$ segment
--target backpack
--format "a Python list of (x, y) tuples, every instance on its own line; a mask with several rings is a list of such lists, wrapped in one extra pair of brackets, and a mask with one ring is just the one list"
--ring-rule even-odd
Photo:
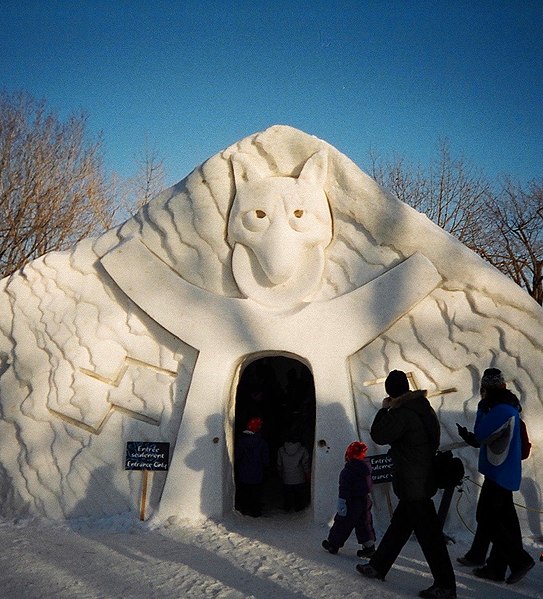
[(531, 443), (528, 436), (527, 428), (523, 420), (519, 418), (520, 427), (521, 449), (521, 459), (524, 460), (528, 458), (530, 454), (531, 448)]
[(439, 489), (444, 489), (457, 486), (461, 483), (464, 476), (464, 468), (462, 460), (458, 457), (454, 456), (451, 450), (441, 451), (438, 450), (433, 459), (433, 463), (434, 479), (436, 484)]

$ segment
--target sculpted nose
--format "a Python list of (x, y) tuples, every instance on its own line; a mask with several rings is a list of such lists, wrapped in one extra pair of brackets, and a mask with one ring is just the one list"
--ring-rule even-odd
[(252, 248), (264, 272), (272, 284), (277, 285), (285, 283), (295, 274), (305, 249), (302, 236), (291, 228), (286, 220), (282, 219), (273, 223), (264, 234), (260, 242)]

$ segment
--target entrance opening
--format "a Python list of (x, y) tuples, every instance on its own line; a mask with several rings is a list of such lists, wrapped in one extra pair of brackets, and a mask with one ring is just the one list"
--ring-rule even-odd
[[(311, 471), (315, 433), (315, 393), (313, 377), (309, 368), (297, 360), (283, 356), (267, 357), (256, 360), (246, 366), (241, 375), (237, 389), (234, 430), (234, 466), (236, 486), (235, 506), (238, 511), (256, 516), (262, 513), (279, 513), (283, 511), (301, 511), (311, 503), (309, 476), (295, 489), (291, 487), (284, 488), (282, 479), (277, 467), (278, 452), (285, 442), (289, 442), (288, 453), (295, 453), (297, 443), (308, 451), (304, 460), (309, 460), (309, 474)], [(268, 447), (269, 463), (263, 470), (262, 485), (257, 484), (258, 474), (250, 471), (258, 464), (258, 457), (254, 455), (257, 442), (254, 436), (260, 436)], [(262, 424), (260, 432), (253, 435), (246, 433), (248, 422), (254, 418), (261, 418)], [(304, 453), (301, 449), (295, 454), (302, 457)], [(256, 485), (246, 483), (252, 479)]]

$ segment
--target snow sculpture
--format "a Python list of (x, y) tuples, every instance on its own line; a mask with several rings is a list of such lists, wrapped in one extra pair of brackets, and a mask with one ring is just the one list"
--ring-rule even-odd
[(265, 177), (254, 167), (250, 156), (239, 153), (233, 155), (232, 160), (236, 191), (228, 223), (228, 242), (233, 249), (232, 260), (233, 275), (240, 290), (245, 296), (272, 308), (293, 305), (311, 297), (320, 285), (325, 265), (324, 251), (332, 239), (332, 217), (324, 189), (327, 172), (327, 154), (321, 150), (306, 162), (298, 178), (286, 177)]
[[(306, 365), (312, 374), (316, 397), (311, 511), (322, 522), (333, 515), (337, 478), (346, 445), (360, 436), (369, 443), (368, 427), (382, 399), (384, 376), (391, 367), (407, 371), (414, 385), (428, 389), (443, 426), (442, 446), (459, 445), (454, 422), (471, 425), (477, 404), (479, 374), (490, 365), (503, 369), (511, 388), (521, 396), (535, 450), (526, 464), (522, 491), (528, 504), (541, 504), (540, 446), (543, 384), (538, 361), (543, 345), (542, 309), (515, 285), (426, 218), (384, 192), (342, 154), (324, 142), (287, 126), (276, 126), (242, 140), (206, 162), (178, 184), (162, 193), (126, 223), (95, 240), (82, 241), (72, 251), (47, 254), (0, 284), (0, 483), (3, 515), (40, 514), (53, 518), (114, 513), (136, 508), (140, 490), (138, 473), (124, 472), (122, 456), (126, 440), (169, 441), (172, 457), (169, 473), (155, 473), (149, 505), (157, 518), (218, 516), (232, 509), (236, 389), (245, 368), (260, 357), (289, 356)], [(461, 449), (474, 480), (476, 460), (472, 449)], [(475, 491), (463, 517), (472, 518)]]

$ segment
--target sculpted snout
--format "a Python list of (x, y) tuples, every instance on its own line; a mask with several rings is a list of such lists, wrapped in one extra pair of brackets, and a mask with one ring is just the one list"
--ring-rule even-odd
[(286, 213), (274, 217), (265, 231), (248, 236), (243, 244), (247, 246), (255, 255), (265, 275), (273, 285), (280, 285), (289, 281), (297, 272), (300, 265), (304, 263), (307, 255), (318, 245), (324, 245), (327, 240), (319, 235), (319, 239), (314, 235), (315, 231), (308, 233), (294, 230)]

